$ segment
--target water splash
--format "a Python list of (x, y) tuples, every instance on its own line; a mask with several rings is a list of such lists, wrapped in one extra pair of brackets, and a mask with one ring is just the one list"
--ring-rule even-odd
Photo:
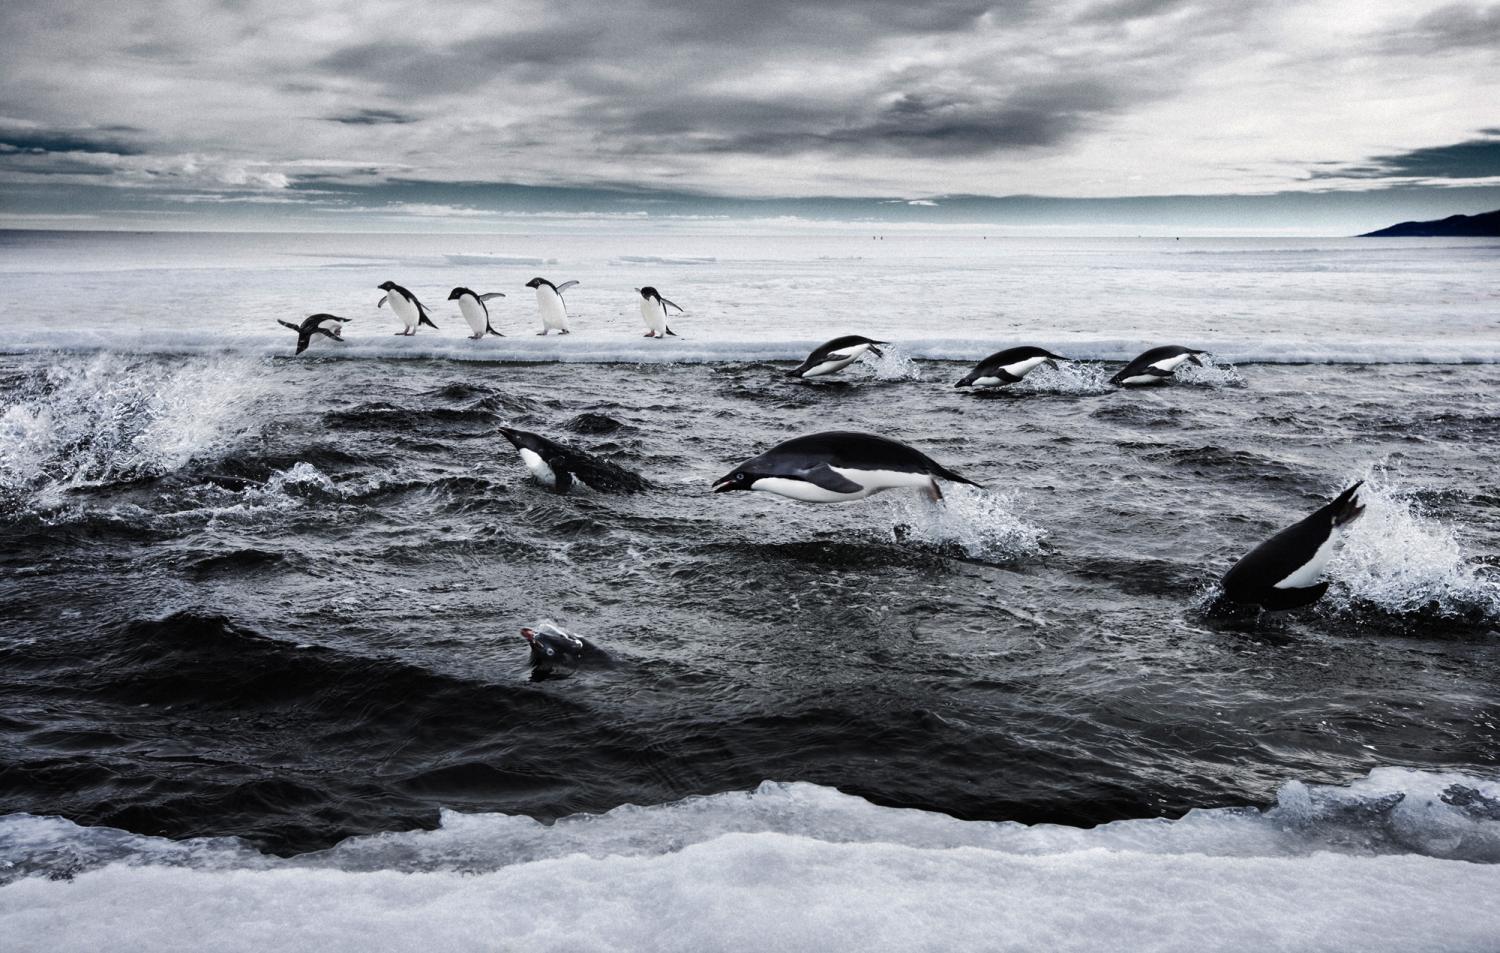
[(1086, 396), (1110, 393), (1113, 389), (1109, 383), (1110, 372), (1104, 364), (1085, 362), (1067, 362), (1054, 365), (1042, 364), (1021, 380), (1007, 389), (1015, 393)]
[(943, 484), (944, 500), (937, 504), (914, 494), (893, 494), (889, 498), (893, 513), (893, 536), (898, 542), (925, 545), (941, 550), (957, 550), (971, 559), (1008, 562), (1037, 552), (1046, 531), (1021, 519), (1015, 512), (1013, 500), (1006, 494), (959, 485)]
[(860, 359), (875, 380), (889, 381), (922, 380), (922, 374), (919, 366), (901, 344), (881, 344), (882, 355), (878, 357), (868, 351)]
[(1175, 373), (1175, 377), (1180, 383), (1192, 386), (1215, 388), (1238, 387), (1245, 386), (1245, 380), (1236, 367), (1209, 354), (1202, 354), (1198, 358), (1203, 362), (1201, 366), (1186, 362), (1179, 366)]
[(1349, 604), (1371, 607), (1393, 614), (1431, 613), (1446, 617), (1480, 616), (1500, 620), (1500, 580), (1464, 554), (1454, 528), (1424, 513), (1421, 504), (1383, 480), (1382, 473), (1370, 472), (1359, 495), (1366, 508), (1363, 516), (1350, 526), (1341, 552), (1329, 567), (1328, 577), (1345, 593)]
[(250, 427), (253, 406), (268, 388), (254, 358), (213, 357), (178, 365), (132, 359), (107, 352), (88, 359), (65, 360), (35, 374), (10, 395), (11, 404), (0, 418), (0, 494), (16, 500), (28, 498), (39, 508), (55, 508), (67, 490), (169, 474), (195, 459), (221, 452)]

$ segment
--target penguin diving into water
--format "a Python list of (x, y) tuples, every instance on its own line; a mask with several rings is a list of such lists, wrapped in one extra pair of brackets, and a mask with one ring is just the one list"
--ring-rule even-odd
[(617, 465), (555, 442), (534, 433), (501, 426), (498, 430), (517, 450), (527, 468), (542, 485), (561, 495), (569, 492), (575, 478), (596, 491), (610, 493), (635, 493), (650, 489), (650, 483), (640, 476)]
[(427, 309), (413, 294), (403, 287), (391, 281), (386, 281), (377, 287), (387, 293), (377, 303), (377, 308), (389, 303), (392, 311), (405, 324), (405, 331), (398, 332), (397, 336), (414, 336), (418, 326), (423, 323), (437, 331), (437, 327), (429, 318)]
[(647, 332), (644, 336), (650, 338), (662, 338), (676, 335), (667, 325), (667, 307), (676, 308), (680, 314), (685, 313), (684, 309), (669, 300), (662, 297), (654, 287), (648, 286), (638, 289), (640, 310)]
[(831, 375), (845, 368), (867, 352), (879, 357), (884, 355), (877, 346), (888, 342), (877, 341), (858, 335), (847, 335), (833, 339), (814, 349), (801, 365), (788, 372), (789, 376), (805, 379)]
[(1326, 593), (1330, 583), (1318, 580), (1334, 554), (1346, 527), (1361, 516), (1365, 508), (1359, 497), (1362, 481), (1354, 484), (1308, 517), (1261, 543), (1238, 561), (1222, 578), (1220, 585), (1224, 600), (1241, 605), (1257, 605), (1268, 610), (1296, 609), (1314, 603)]
[[(342, 323), (351, 319), (324, 313), (309, 315), (298, 325), (278, 319), (279, 324), (298, 333), (298, 340), (295, 354), (299, 355), (306, 350), (313, 334), (319, 334), (342, 343)], [(329, 321), (338, 322), (330, 327), (322, 327), (324, 323)]]
[(540, 317), (543, 325), (543, 330), (537, 334), (544, 337), (550, 330), (556, 330), (561, 334), (569, 334), (567, 307), (561, 293), (580, 283), (576, 280), (565, 282), (561, 285), (556, 285), (544, 278), (535, 277), (525, 285), (535, 290)]
[(1186, 361), (1202, 367), (1202, 361), (1196, 356), (1207, 352), (1174, 345), (1164, 345), (1147, 350), (1131, 361), (1111, 378), (1109, 383), (1121, 387), (1159, 384), (1171, 377), (1178, 366)]
[(1038, 347), (1022, 346), (999, 351), (980, 361), (969, 374), (955, 383), (954, 387), (984, 386), (1006, 386), (1020, 381), (1032, 370), (1044, 363), (1055, 367), (1058, 361), (1066, 362), (1070, 360)]
[(494, 293), (478, 294), (465, 287), (455, 287), (450, 293), (448, 300), (457, 300), (462, 315), (472, 331), (470, 340), (480, 340), (487, 334), (497, 336), (504, 336), (492, 327), (485, 302), (497, 297), (504, 297), (503, 293)]
[(942, 499), (938, 479), (975, 486), (981, 485), (953, 472), (912, 447), (881, 436), (856, 432), (836, 431), (797, 437), (748, 460), (713, 484), (713, 491), (760, 490), (804, 502), (824, 503), (856, 501), (888, 489), (908, 487), (922, 490), (934, 501)]

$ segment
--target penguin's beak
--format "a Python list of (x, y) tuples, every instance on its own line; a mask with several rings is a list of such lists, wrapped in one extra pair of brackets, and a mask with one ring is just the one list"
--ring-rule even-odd
[(521, 636), (529, 643), (533, 643), (536, 635), (535, 631), (529, 628), (522, 628), (520, 631)]
[(716, 493), (728, 491), (733, 489), (735, 473), (731, 473), (721, 478), (713, 484), (713, 488), (712, 492)]

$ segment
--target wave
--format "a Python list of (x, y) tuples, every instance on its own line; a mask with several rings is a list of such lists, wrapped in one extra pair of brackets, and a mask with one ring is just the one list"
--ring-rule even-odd
[(962, 820), (936, 813), (882, 807), (818, 784), (766, 782), (756, 789), (562, 818), (549, 825), (519, 815), (443, 813), (438, 830), (357, 836), (325, 851), (284, 859), (265, 856), (232, 837), (171, 840), (23, 814), (0, 817), (0, 924), (13, 950), (156, 949), (363, 949), (374, 934), (386, 949), (458, 948), (732, 950), (820, 948), (828, 951), (917, 949), (1200, 950), (1207, 935), (1218, 950), (1313, 949), (1487, 949), (1500, 930), (1500, 782), (1464, 774), (1379, 768), (1345, 788), (1287, 781), (1270, 808), (1199, 809), (1177, 820), (1121, 820), (1091, 829)]
[[(839, 328), (819, 337), (746, 337), (734, 331), (712, 340), (702, 337), (645, 340), (632, 332), (584, 329), (567, 336), (536, 337), (526, 329), (501, 328), (509, 336), (473, 341), (454, 333), (428, 332), (411, 337), (396, 337), (377, 319), (349, 324), (343, 344), (318, 339), (301, 359), (416, 359), (490, 362), (665, 363), (715, 363), (801, 360)], [(1210, 349), (1215, 363), (1208, 368), (1188, 370), (1186, 379), (1211, 384), (1230, 383), (1228, 364), (1500, 364), (1500, 340), (1492, 335), (1418, 340), (1275, 340), (1232, 338), (1185, 342)], [(292, 357), (295, 338), (289, 332), (265, 331), (222, 333), (201, 330), (32, 328), (10, 331), (0, 345), (0, 353), (75, 352), (115, 352), (125, 354), (234, 354), (250, 357)], [(887, 334), (906, 359), (975, 362), (1002, 345), (1016, 343), (998, 338), (903, 337)], [(1026, 340), (1082, 361), (1119, 363), (1131, 359), (1152, 342), (1134, 338), (1072, 336)], [(878, 335), (879, 328), (856, 329)]]

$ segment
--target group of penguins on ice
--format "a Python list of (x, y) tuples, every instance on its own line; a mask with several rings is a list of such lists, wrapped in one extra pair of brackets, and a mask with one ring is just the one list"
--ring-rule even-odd
[[(939, 481), (980, 485), (950, 470), (914, 448), (879, 435), (834, 430), (793, 438), (749, 459), (713, 484), (713, 492), (757, 490), (808, 503), (851, 502), (890, 489), (919, 489), (935, 502), (943, 500)], [(1330, 583), (1320, 580), (1345, 528), (1364, 512), (1358, 482), (1306, 518), (1266, 540), (1241, 558), (1220, 580), (1221, 602), (1275, 611), (1305, 607), (1322, 598)], [(530, 432), (503, 427), (498, 430), (514, 447), (537, 481), (558, 493), (567, 493), (575, 479), (600, 492), (636, 492), (649, 488), (648, 481), (622, 467)], [(1020, 381), (1037, 366), (1070, 360), (1037, 346), (1008, 347), (986, 358), (954, 385), (960, 387), (1003, 387)], [(1138, 387), (1165, 383), (1183, 363), (1199, 364), (1202, 351), (1171, 344), (1147, 349), (1109, 379), (1117, 387)], [(789, 376), (805, 379), (834, 375), (867, 353), (880, 357), (882, 341), (848, 334), (820, 345)], [(521, 630), (531, 647), (532, 666), (538, 675), (597, 651), (585, 641), (551, 624)], [(567, 308), (561, 293), (579, 282), (556, 284), (538, 276), (526, 284), (535, 291), (544, 335), (554, 330), (569, 334)], [(408, 289), (386, 280), (378, 307), (388, 305), (405, 327), (398, 335), (411, 336), (422, 323), (436, 329), (425, 306)], [(476, 340), (495, 334), (485, 302), (503, 293), (480, 294), (459, 286), (450, 293)], [(683, 310), (649, 286), (637, 290), (647, 337), (660, 338), (674, 334), (667, 325), (667, 307)], [(297, 353), (302, 354), (315, 334), (342, 342), (343, 317), (322, 313), (309, 316), (300, 325), (278, 322), (298, 333)]]

